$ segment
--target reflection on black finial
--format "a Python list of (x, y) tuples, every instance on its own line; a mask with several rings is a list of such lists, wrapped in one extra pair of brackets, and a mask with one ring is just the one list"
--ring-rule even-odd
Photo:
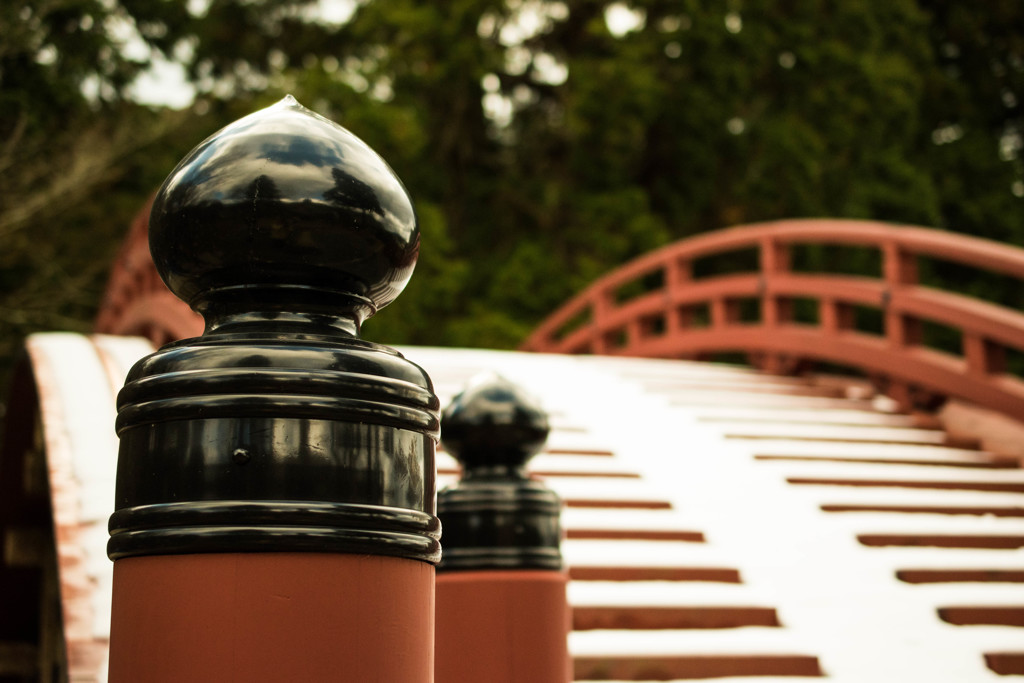
[(442, 414), (442, 444), (464, 467), (462, 481), (438, 493), (438, 512), (446, 536), (440, 570), (513, 569), (557, 569), (561, 568), (560, 543), (560, 502), (555, 494), (526, 473), (526, 462), (543, 447), (549, 432), (547, 415), (537, 402), (516, 385), (499, 376), (491, 376), (474, 382), (453, 400)]
[(409, 280), (418, 255), (419, 232), (411, 200), (398, 178), (381, 158), (348, 130), (308, 110), (289, 96), (276, 104), (228, 125), (195, 148), (170, 175), (157, 195), (150, 220), (150, 241), (156, 267), (171, 290), (206, 317), (209, 329), (286, 309), (337, 318), (336, 325), (355, 333), (364, 319), (395, 299)]

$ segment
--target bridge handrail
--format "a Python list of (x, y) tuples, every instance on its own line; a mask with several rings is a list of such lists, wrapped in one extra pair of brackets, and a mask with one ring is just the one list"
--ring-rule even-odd
[[(722, 351), (746, 351), (758, 356), (766, 369), (778, 371), (796, 358), (824, 360), (856, 367), (887, 385), (892, 395), (907, 404), (924, 394), (959, 397), (1024, 418), (1024, 382), (1006, 372), (1007, 349), (1024, 353), (1024, 314), (1013, 309), (918, 283), (918, 257), (932, 258), (1024, 279), (1024, 249), (973, 237), (920, 227), (837, 219), (799, 219), (747, 225), (688, 238), (643, 255), (598, 279), (546, 319), (522, 345), (522, 350), (664, 357), (692, 357)], [(833, 244), (878, 248), (882, 258), (882, 277), (792, 271), (790, 265), (792, 246), (800, 244)], [(693, 279), (694, 260), (750, 248), (758, 249), (759, 269), (744, 273)], [(962, 349), (959, 356), (922, 346), (924, 323), (935, 322), (960, 332)], [(876, 307), (884, 317), (883, 335), (872, 335), (854, 328), (852, 306)], [(797, 323), (792, 316), (793, 299), (812, 299), (818, 302), (818, 324)], [(757, 299), (761, 318), (754, 324), (740, 322), (739, 306), (742, 299)], [(657, 275), (661, 284), (620, 302), (619, 291)], [(707, 306), (708, 326), (692, 325), (694, 306)]]

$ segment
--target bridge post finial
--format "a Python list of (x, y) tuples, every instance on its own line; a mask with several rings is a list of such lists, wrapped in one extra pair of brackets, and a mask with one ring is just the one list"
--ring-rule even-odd
[(485, 680), (491, 683), (566, 683), (570, 678), (570, 662), (567, 649), (569, 618), (566, 596), (567, 574), (563, 571), (560, 550), (560, 502), (554, 493), (526, 473), (526, 462), (545, 445), (549, 427), (546, 413), (521, 388), (496, 375), (473, 383), (443, 411), (443, 445), (463, 464), (463, 479), (439, 493), (437, 510), (445, 529), (445, 555), (438, 569), (436, 679), (448, 683), (474, 683)]
[(206, 318), (204, 335), (166, 345), (134, 366), (118, 398), (119, 460), (108, 553), (114, 561), (110, 681), (317, 680), (426, 683), (432, 679), (434, 565), (439, 559), (439, 525), (435, 514), (435, 445), (439, 429), (438, 402), (426, 373), (393, 350), (358, 339), (361, 321), (399, 295), (417, 261), (419, 233), (412, 204), (402, 184), (380, 157), (349, 132), (288, 99), (227, 126), (195, 148), (170, 175), (155, 198), (149, 240), (157, 269), (171, 290)]

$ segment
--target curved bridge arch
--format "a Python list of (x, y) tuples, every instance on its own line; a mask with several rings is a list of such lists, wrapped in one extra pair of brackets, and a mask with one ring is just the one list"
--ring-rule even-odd
[(114, 262), (102, 302), (95, 321), (94, 331), (101, 334), (146, 337), (158, 348), (167, 342), (200, 335), (204, 326), (202, 318), (169, 291), (161, 279), (152, 260), (148, 239), (148, 225), (152, 202), (152, 197), (136, 215)]
[[(781, 221), (737, 227), (685, 239), (638, 258), (599, 279), (545, 320), (522, 346), (523, 350), (577, 354), (584, 353), (669, 358), (691, 358), (719, 352), (745, 351), (762, 368), (777, 372), (793, 369), (800, 360), (824, 361), (854, 367), (878, 382), (894, 399), (909, 407), (935, 397), (955, 397), (1024, 419), (1024, 382), (1005, 371), (1007, 354), (1024, 352), (1024, 316), (1017, 311), (946, 290), (923, 286), (918, 281), (918, 258), (932, 258), (1024, 279), (1024, 249), (938, 230), (865, 221), (810, 219)], [(799, 272), (790, 269), (793, 246), (835, 244), (875, 248), (881, 255), (881, 277)], [(745, 249), (757, 249), (759, 267), (751, 272), (695, 279), (692, 266), (696, 260)], [(960, 332), (960, 354), (944, 352), (923, 345), (923, 330), (931, 322)], [(856, 328), (853, 316), (857, 308), (874, 309), (883, 321), (883, 334), (872, 334)], [(793, 304), (799, 300), (815, 301), (817, 322), (796, 322)], [(756, 321), (744, 321), (742, 311), (756, 302)]]

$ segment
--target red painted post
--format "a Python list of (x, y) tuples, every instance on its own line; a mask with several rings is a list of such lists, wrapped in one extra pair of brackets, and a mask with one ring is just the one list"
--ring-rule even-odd
[(567, 645), (570, 617), (566, 596), (567, 578), (560, 556), (560, 502), (555, 494), (526, 473), (525, 464), (545, 443), (548, 432), (547, 415), (516, 386), (498, 377), (470, 385), (443, 413), (443, 445), (463, 464), (463, 478), (455, 485), (439, 492), (438, 513), (445, 530), (444, 556), (437, 573), (437, 609), (436, 676), (437, 683), (565, 683), (572, 678)]
[(765, 327), (772, 328), (789, 321), (787, 314), (789, 306), (774, 292), (775, 282), (775, 276), (788, 272), (790, 265), (790, 254), (789, 245), (779, 240), (768, 237), (764, 237), (760, 242), (760, 267), (763, 279), (762, 304), (762, 320)]
[(665, 335), (670, 338), (683, 333), (692, 325), (690, 309), (682, 307), (676, 303), (676, 294), (683, 291), (692, 281), (692, 262), (673, 258), (668, 261), (665, 267)]
[(109, 680), (113, 683), (310, 681), (428, 683), (432, 680), (434, 565), (440, 553), (434, 498), (438, 403), (427, 374), (394, 351), (357, 338), (362, 320), (397, 297), (410, 277), (418, 255), (419, 231), (411, 203), (398, 178), (372, 150), (344, 129), (288, 99), (238, 121), (201, 143), (171, 174), (156, 197), (151, 217), (150, 242), (156, 267), (171, 290), (206, 318), (203, 336), (166, 345), (134, 366), (118, 399), (119, 460), (108, 553), (114, 564)]
[(889, 298), (885, 310), (885, 324), (886, 336), (891, 347), (898, 349), (921, 344), (921, 326), (919, 320), (902, 312), (891, 303), (893, 296), (906, 286), (917, 285), (918, 278), (917, 256), (900, 245), (896, 239), (890, 239), (883, 244), (883, 272), (889, 294)]
[[(792, 322), (792, 301), (776, 294), (776, 278), (790, 270), (790, 248), (788, 244), (769, 236), (760, 239), (759, 257), (761, 273), (761, 323), (767, 335), (772, 335), (777, 327)], [(774, 351), (765, 351), (758, 354), (758, 367), (767, 372), (775, 374), (786, 374), (792, 363), (785, 355)]]

